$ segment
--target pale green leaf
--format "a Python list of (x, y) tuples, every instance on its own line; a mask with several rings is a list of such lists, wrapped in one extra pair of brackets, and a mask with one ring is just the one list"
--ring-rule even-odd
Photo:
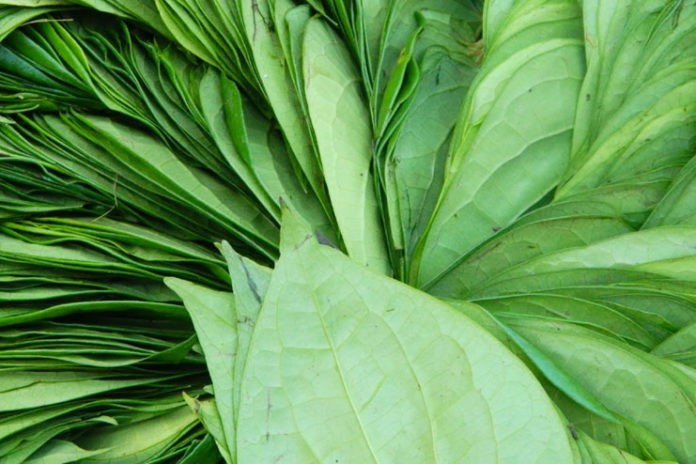
[[(456, 265), (475, 247), (507, 226), (550, 191), (561, 178), (569, 160), (573, 122), (576, 101), (584, 71), (583, 52), (580, 40), (580, 11), (574, 1), (554, 1), (551, 8), (541, 8), (536, 0), (516, 2), (515, 8), (505, 11), (505, 28), (484, 42), (485, 60), (472, 85), (453, 136), (445, 182), (435, 211), (414, 255), (409, 280), (415, 286), (426, 288)], [(498, 9), (501, 2), (491, 1), (488, 7), (489, 18)], [(498, 39), (516, 33), (515, 41)]]
[(520, 322), (510, 324), (514, 329), (550, 357), (582, 386), (593, 394), (603, 405), (616, 414), (626, 417), (659, 438), (681, 462), (692, 462), (696, 457), (696, 443), (691, 439), (696, 431), (696, 409), (694, 405), (694, 380), (688, 381), (688, 389), (684, 389), (683, 381), (678, 382), (665, 371), (668, 367), (663, 360), (583, 329), (560, 323)]
[(233, 399), (235, 393), (233, 373), (237, 348), (236, 314), (233, 294), (215, 291), (177, 278), (166, 278), (165, 283), (181, 297), (195, 327), (197, 336), (203, 348), (209, 373), (213, 383), (216, 404), (224, 431), (225, 443), (230, 454), (234, 455), (235, 434), (233, 418), (235, 414)]
[(280, 459), (296, 462), (501, 462), (572, 462), (570, 437), (549, 400), (523, 364), (484, 331), (450, 307), (422, 293), (366, 269), (332, 249), (318, 244), (310, 238), (284, 253), (278, 262), (255, 330), (245, 372), (238, 431), (238, 458), (240, 462), (269, 462)]
[(358, 262), (384, 273), (388, 273), (390, 266), (374, 191), (374, 183), (370, 167), (372, 159), (372, 135), (369, 112), (362, 93), (360, 77), (347, 51), (337, 35), (322, 21), (314, 18), (306, 27), (303, 49), (305, 90), (309, 112), (316, 136), (324, 175), (342, 239), (350, 256)]

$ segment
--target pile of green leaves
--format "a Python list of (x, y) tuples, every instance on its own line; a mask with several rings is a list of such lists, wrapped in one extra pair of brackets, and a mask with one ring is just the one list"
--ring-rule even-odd
[(0, 464), (426, 463), (696, 463), (696, 1), (683, 0), (0, 0)]

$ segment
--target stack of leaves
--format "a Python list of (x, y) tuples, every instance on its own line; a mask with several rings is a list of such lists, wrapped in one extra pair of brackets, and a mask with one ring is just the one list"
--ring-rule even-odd
[(182, 464), (333, 463), (696, 463), (696, 1), (683, 0), (0, 0), (0, 463)]

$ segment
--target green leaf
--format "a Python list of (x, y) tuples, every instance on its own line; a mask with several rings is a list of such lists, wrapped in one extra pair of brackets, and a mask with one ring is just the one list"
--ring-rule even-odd
[[(451, 132), (457, 120), (458, 112), (475, 73), (474, 61), (467, 57), (463, 43), (474, 40), (474, 32), (466, 27), (465, 19), (467, 8), (462, 5), (447, 2), (445, 11), (421, 10), (416, 14), (421, 32), (415, 44), (415, 54), (407, 60), (404, 79), (398, 83), (404, 88), (394, 98), (396, 104), (389, 109), (391, 121), (377, 144), (378, 167), (382, 166), (380, 175), (389, 216), (386, 221), (389, 225), (391, 246), (404, 255), (393, 260), (403, 259), (400, 275), (407, 275), (412, 252), (434, 209), (443, 181), (445, 160)], [(411, 28), (410, 18), (404, 22), (409, 11), (393, 11), (401, 19), (393, 18), (390, 24), (392, 28)], [(393, 53), (385, 51), (385, 66)], [(389, 39), (395, 43), (400, 34), (392, 34)]]
[(645, 222), (643, 228), (655, 227), (660, 225), (685, 224), (696, 225), (696, 177), (696, 158), (692, 158), (683, 168), (675, 178), (669, 189), (660, 200), (655, 207), (650, 216)]
[[(643, 464), (646, 462), (618, 448), (594, 440), (582, 431), (578, 432), (578, 445), (581, 451), (583, 463), (592, 464)], [(663, 464), (674, 463), (677, 461), (660, 461)], [(650, 460), (649, 463), (656, 464), (659, 462)]]
[(268, 212), (277, 214), (276, 200), (265, 191), (248, 164), (248, 148), (242, 135), (245, 129), (242, 121), (236, 120), (242, 116), (241, 97), (239, 91), (233, 82), (227, 79), (211, 68), (206, 73), (201, 80), (199, 90), (202, 110), (207, 122), (210, 133), (226, 160), (248, 188), (265, 207)]
[(83, 118), (79, 120), (93, 131), (94, 142), (100, 138), (102, 143), (109, 147), (116, 156), (131, 169), (135, 169), (145, 179), (159, 185), (171, 194), (191, 203), (191, 205), (207, 212), (210, 216), (229, 223), (243, 230), (244, 236), (248, 233), (263, 241), (273, 240), (275, 233), (273, 225), (265, 218), (243, 197), (216, 187), (213, 178), (206, 178), (203, 174), (195, 171), (179, 161), (174, 154), (146, 134), (127, 129), (105, 118), (93, 117)]
[(224, 444), (230, 455), (234, 455), (236, 442), (234, 426), (235, 409), (233, 403), (235, 388), (233, 376), (237, 353), (237, 333), (235, 325), (237, 317), (232, 293), (214, 291), (204, 287), (177, 278), (166, 278), (165, 283), (181, 297), (195, 327), (197, 336), (202, 346), (206, 359), (207, 367), (211, 377), (216, 398), (215, 403), (220, 416), (225, 440)]
[(357, 261), (380, 272), (389, 273), (390, 266), (370, 169), (372, 158), (372, 135), (369, 112), (360, 89), (360, 78), (349, 54), (336, 34), (322, 21), (313, 18), (306, 27), (303, 49), (305, 89), (309, 112), (316, 136), (325, 180), (342, 239), (350, 256)]
[(573, 139), (572, 163), (555, 197), (565, 198), (572, 194), (645, 173), (670, 160), (675, 153), (694, 150), (693, 127), (696, 110), (693, 99), (696, 89), (693, 31), (696, 26), (696, 8), (687, 2), (667, 0), (650, 0), (634, 4), (623, 4), (586, 0), (584, 6), (585, 45), (588, 69), (578, 100)]
[(86, 464), (139, 464), (162, 454), (171, 444), (195, 425), (196, 417), (189, 407), (185, 406), (153, 418), (120, 426), (106, 426), (95, 430), (75, 442), (84, 449), (100, 449), (109, 448), (109, 450), (82, 461)]
[[(494, 27), (500, 13), (505, 15), (504, 28), (484, 37), (485, 60), (472, 85), (453, 136), (445, 182), (435, 211), (413, 257), (409, 281), (420, 288), (427, 288), (445, 274), (473, 249), (501, 229), (506, 227), (548, 193), (561, 178), (569, 160), (575, 105), (584, 72), (583, 52), (580, 40), (580, 12), (575, 1), (554, 1), (552, 8), (541, 8), (539, 0), (518, 1), (508, 12), (509, 2), (499, 1), (489, 2), (483, 30)], [(514, 40), (503, 39), (517, 33)]]
[(273, 31), (272, 14), (270, 10), (272, 2), (265, 0), (251, 2), (240, 2), (240, 14), (243, 19), (243, 25), (250, 47), (253, 51), (253, 58), (258, 75), (258, 79), (288, 142), (292, 153), (310, 185), (325, 207), (329, 207), (324, 192), (324, 182), (320, 161), (317, 156), (314, 144), (306, 121), (307, 115), (300, 100), (301, 95), (295, 90), (291, 76), (288, 63), (283, 60), (283, 50), (278, 37)]
[[(583, 329), (566, 324), (535, 321), (529, 324), (520, 321), (509, 325), (552, 359), (570, 375), (584, 388), (591, 392), (602, 404), (614, 413), (626, 417), (659, 438), (681, 462), (690, 462), (696, 458), (696, 445), (691, 438), (696, 430), (696, 417), (693, 392), (696, 385), (692, 379), (685, 387), (665, 371), (668, 367), (663, 360)], [(661, 459), (671, 459), (667, 455)]]
[(690, 270), (695, 255), (696, 229), (688, 226), (666, 226), (622, 235), (582, 247), (548, 254), (507, 269), (488, 281), (487, 285), (475, 294), (479, 296), (498, 295), (503, 293), (539, 291), (544, 289), (573, 285), (586, 285), (594, 283), (608, 283), (649, 279), (667, 279), (692, 280), (696, 277)]
[(84, 460), (99, 455), (107, 450), (86, 450), (81, 448), (70, 442), (62, 440), (52, 440), (45, 445), (24, 462), (27, 464), (62, 464)]
[[(238, 413), (241, 401), (242, 380), (251, 341), (260, 310), (271, 280), (271, 269), (262, 266), (236, 253), (227, 242), (222, 242), (222, 252), (227, 262), (234, 292), (236, 311), (237, 348), (232, 378), (234, 382), (234, 398), (235, 412)], [(233, 419), (237, 425), (237, 414)]]
[(177, 463), (180, 464), (196, 464), (204, 462), (216, 463), (219, 459), (219, 456), (216, 450), (214, 440), (211, 435), (208, 434), (201, 440), (197, 443), (194, 443), (187, 454)]
[[(238, 426), (238, 461), (243, 462), (268, 462), (278, 458), (306, 462), (338, 461), (355, 462), (411, 461), (476, 462), (572, 462), (570, 439), (550, 401), (525, 367), (489, 335), (453, 309), (427, 295), (363, 268), (329, 247), (322, 246), (310, 239), (283, 253), (275, 269), (254, 334), (245, 372)], [(531, 406), (535, 412), (531, 417), (527, 412)]]
[(696, 367), (696, 322), (684, 327), (664, 340), (658, 345), (651, 350), (651, 353), (657, 356), (670, 358), (681, 362), (691, 367)]
[[(13, 31), (24, 23), (36, 17), (44, 14), (53, 10), (53, 8), (23, 8), (19, 6), (11, 6), (16, 4), (12, 2), (7, 6), (3, 6), (8, 3), (4, 1), (0, 3), (0, 43)], [(42, 6), (50, 6), (52, 3), (47, 4), (42, 1)], [(57, 2), (54, 4), (60, 4), (65, 2)], [(35, 6), (39, 5), (31, 5)]]
[(509, 317), (513, 320), (517, 317), (538, 317), (550, 320), (552, 319), (571, 322), (597, 331), (604, 334), (610, 334), (621, 338), (634, 346), (649, 350), (658, 343), (658, 339), (628, 315), (612, 307), (611, 301), (605, 301), (604, 304), (569, 295), (538, 294), (527, 293), (480, 300), (476, 302), (498, 317), (504, 319)]
[(520, 348), (548, 380), (572, 399), (598, 416), (603, 418), (612, 422), (618, 422), (617, 418), (593, 396), (590, 392), (574, 381), (574, 379), (562, 368), (555, 364), (553, 360), (531, 343), (504, 324), (505, 323), (499, 323), (505, 332)]
[(200, 400), (189, 396), (185, 393), (183, 393), (184, 398), (188, 405), (196, 414), (205, 427), (210, 437), (212, 437), (219, 452), (222, 456), (226, 463), (233, 463), (233, 461), (227, 441), (219, 411), (216, 403), (214, 399), (208, 399)]
[(501, 233), (479, 248), (432, 287), (428, 291), (439, 296), (455, 298), (464, 298), (498, 274), (507, 270), (511, 267), (559, 250), (587, 245), (600, 240), (632, 231), (631, 227), (623, 221), (617, 218), (597, 216), (576, 216), (555, 218), (522, 224), (517, 223), (514, 227)]
[(138, 378), (128, 379), (108, 378), (107, 373), (95, 374), (76, 371), (54, 372), (4, 372), (0, 381), (0, 411), (15, 411), (32, 408), (36, 408), (82, 398), (113, 390), (146, 384), (156, 380), (155, 378)]

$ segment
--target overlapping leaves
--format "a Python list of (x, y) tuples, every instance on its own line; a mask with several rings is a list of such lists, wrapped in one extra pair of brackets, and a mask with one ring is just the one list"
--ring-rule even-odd
[(696, 321), (695, 302), (696, 4), (687, 0), (610, 1), (596, 0), (383, 1), (293, 0), (219, 1), (0, 0), (0, 458), (1, 462), (236, 463), (277, 462), (696, 462)]

